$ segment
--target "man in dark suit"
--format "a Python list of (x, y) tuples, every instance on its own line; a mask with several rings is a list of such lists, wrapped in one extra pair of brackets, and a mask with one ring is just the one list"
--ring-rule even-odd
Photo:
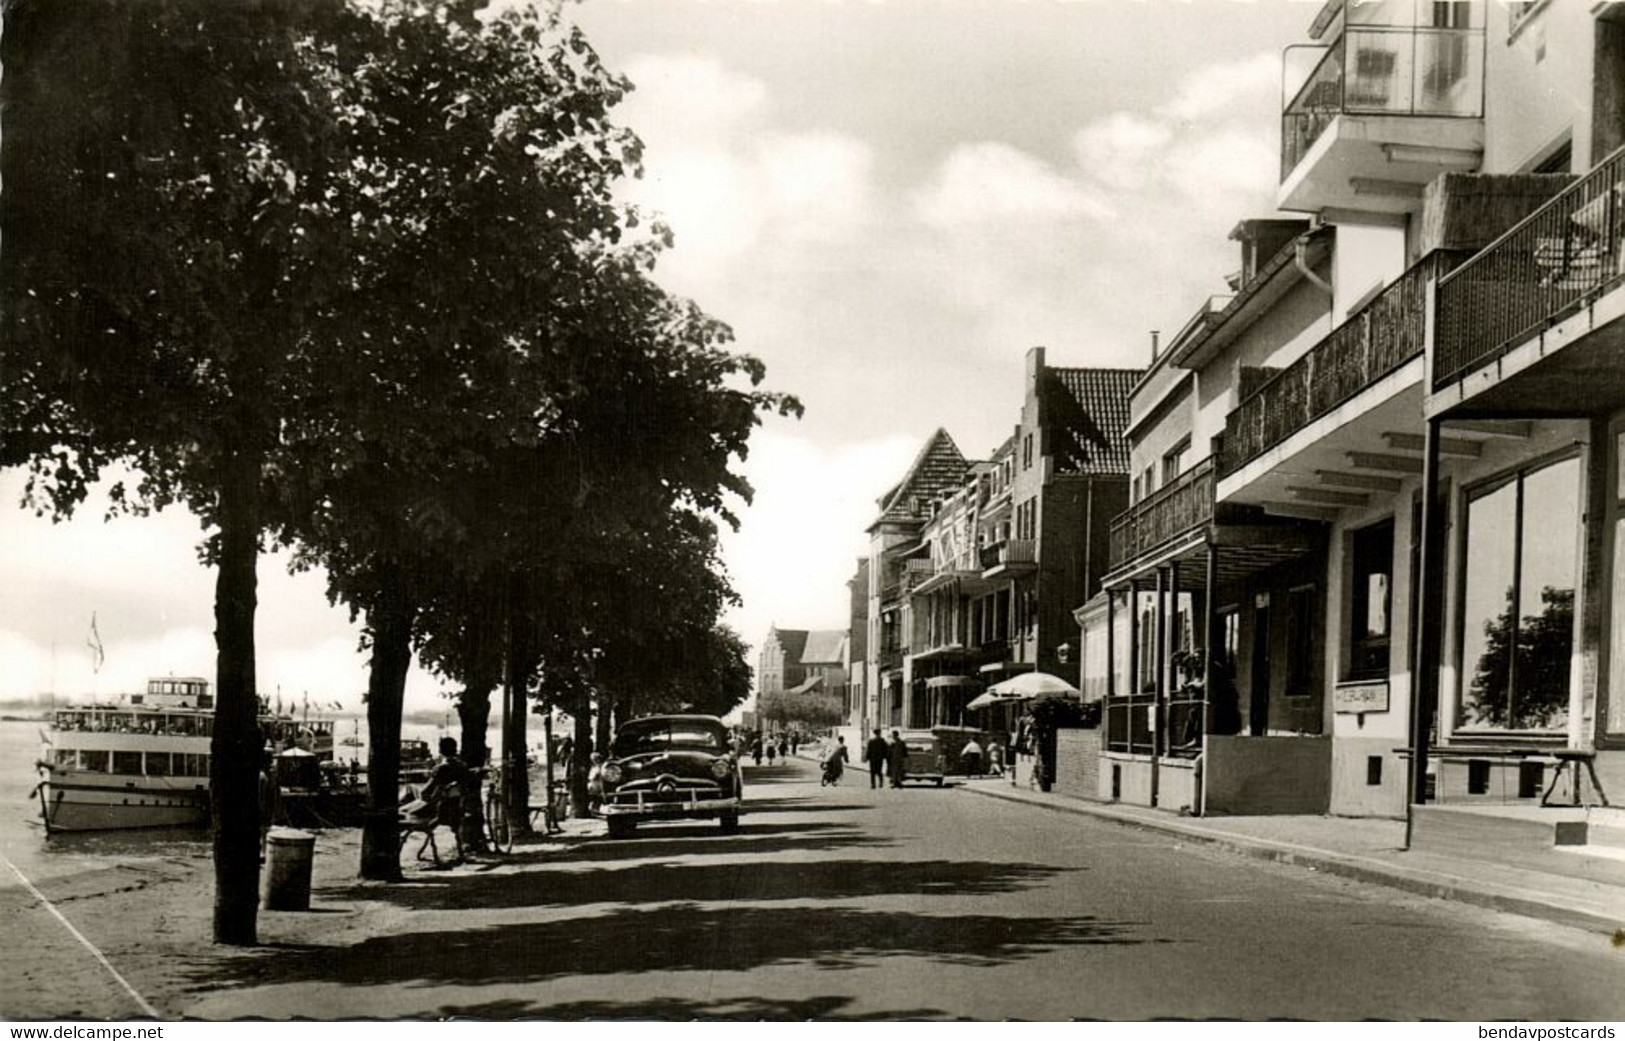
[(906, 778), (906, 762), (908, 751), (906, 742), (902, 739), (899, 731), (894, 728), (888, 750), (888, 767), (890, 786), (896, 788), (901, 788), (903, 782)]
[(869, 767), (871, 788), (879, 788), (884, 786), (883, 774), (889, 751), (888, 745), (880, 729), (876, 728), (871, 739), (867, 743), (865, 749), (865, 760)]

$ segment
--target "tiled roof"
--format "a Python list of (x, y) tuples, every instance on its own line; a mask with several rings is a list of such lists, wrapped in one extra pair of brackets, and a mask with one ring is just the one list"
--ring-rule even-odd
[[(1087, 474), (1128, 474), (1130, 467), (1129, 445), (1126, 435), (1130, 417), (1129, 404), (1131, 390), (1144, 371), (1134, 369), (1074, 368), (1048, 368), (1044, 371), (1065, 390), (1065, 398), (1058, 401), (1064, 415), (1053, 417), (1058, 434), (1054, 446), (1057, 472)], [(1073, 407), (1066, 407), (1068, 398)]]
[[(969, 464), (945, 429), (939, 428), (925, 443), (902, 480), (878, 501), (881, 511), (874, 524), (891, 521), (922, 522), (926, 519), (925, 507), (944, 491), (954, 489), (963, 480)], [(921, 508), (917, 512), (914, 507), (916, 500)]]
[(822, 687), (823, 683), (823, 676), (814, 676), (786, 691), (787, 694), (794, 695), (809, 693)]
[(800, 658), (801, 664), (841, 664), (843, 660), (843, 646), (848, 634), (843, 630), (817, 630), (807, 632), (804, 648)]
[(796, 630), (774, 629), (770, 634), (770, 638), (776, 637), (783, 651), (786, 665), (797, 664), (802, 660), (802, 654), (808, 639), (808, 630)]

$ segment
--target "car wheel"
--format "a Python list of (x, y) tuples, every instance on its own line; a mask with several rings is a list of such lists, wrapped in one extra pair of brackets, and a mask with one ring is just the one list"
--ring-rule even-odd
[(738, 832), (740, 824), (739, 814), (735, 813), (726, 813), (720, 816), (721, 831), (725, 834), (733, 834)]
[(609, 817), (607, 821), (608, 834), (610, 838), (627, 838), (633, 834), (635, 827), (635, 822), (627, 818), (621, 817)]

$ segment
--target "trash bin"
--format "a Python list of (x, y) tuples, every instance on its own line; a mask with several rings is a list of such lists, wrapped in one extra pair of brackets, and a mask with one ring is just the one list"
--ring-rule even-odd
[(264, 905), (266, 910), (309, 911), (313, 853), (315, 837), (313, 833), (295, 829), (278, 827), (270, 829), (267, 835), (266, 878)]

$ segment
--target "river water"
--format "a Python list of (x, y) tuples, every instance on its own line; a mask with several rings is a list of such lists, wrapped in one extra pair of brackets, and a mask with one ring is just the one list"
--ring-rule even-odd
[[(163, 829), (85, 833), (47, 836), (40, 824), (40, 804), (33, 791), (40, 778), (34, 763), (41, 758), (49, 726), (43, 721), (0, 721), (0, 852), (32, 881), (96, 870), (117, 863), (127, 864), (148, 859), (184, 859), (211, 855), (207, 829)], [(336, 726), (335, 741), (359, 736), (360, 746), (336, 745), (336, 758), (346, 761), (355, 756), (365, 765), (367, 755), (365, 722), (357, 729), (351, 721), (341, 719)], [(404, 724), (402, 736), (434, 742), (442, 731), (437, 726)], [(0, 889), (20, 885), (16, 875), (0, 863)]]

